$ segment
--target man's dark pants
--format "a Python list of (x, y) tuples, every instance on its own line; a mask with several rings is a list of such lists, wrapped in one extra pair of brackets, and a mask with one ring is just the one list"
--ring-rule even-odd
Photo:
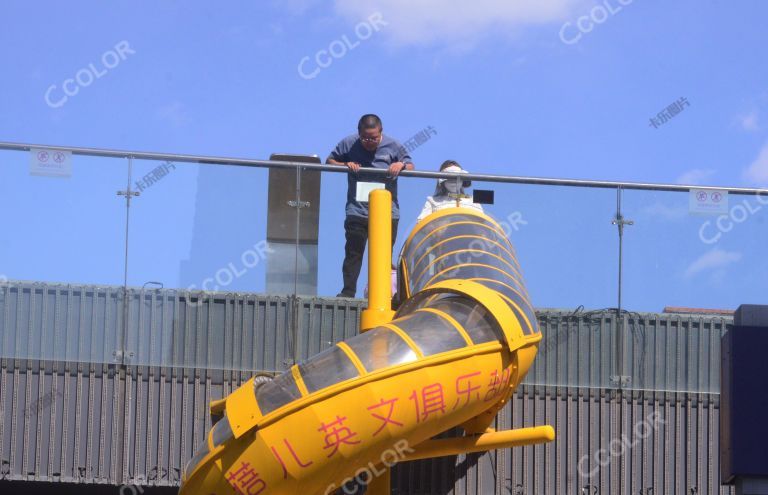
[[(344, 284), (344, 287), (340, 295), (344, 297), (355, 297), (357, 282), (361, 270), (363, 257), (368, 237), (368, 219), (356, 216), (347, 216), (344, 224), (346, 241), (345, 248), (345, 257), (342, 268)], [(392, 223), (392, 246), (394, 246), (397, 234), (398, 220), (393, 218)]]

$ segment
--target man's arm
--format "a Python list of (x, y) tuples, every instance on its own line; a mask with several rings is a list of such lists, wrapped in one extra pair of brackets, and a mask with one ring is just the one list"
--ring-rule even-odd
[(360, 170), (360, 164), (348, 160), (348, 154), (346, 150), (344, 141), (341, 141), (331, 153), (325, 162), (328, 164), (341, 165), (345, 166), (352, 171), (356, 173)]
[(402, 169), (409, 170), (414, 170), (415, 167), (410, 156), (407, 151), (403, 146), (399, 146), (398, 150), (397, 161), (391, 164), (389, 168), (389, 172), (392, 177), (396, 177)]

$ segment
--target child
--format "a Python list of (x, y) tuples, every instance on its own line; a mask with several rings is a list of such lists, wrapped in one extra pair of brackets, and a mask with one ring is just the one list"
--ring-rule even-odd
[[(464, 188), (471, 186), (471, 181), (467, 180), (461, 181), (452, 178), (450, 179), (438, 179), (438, 181), (433, 196), (428, 196), (423, 209), (417, 219), (419, 221), (436, 211), (446, 208), (455, 207), (473, 208), (483, 212), (482, 206), (473, 202), (471, 197), (466, 195)], [(467, 173), (456, 161), (450, 160), (446, 160), (440, 167), (440, 171), (459, 173)]]

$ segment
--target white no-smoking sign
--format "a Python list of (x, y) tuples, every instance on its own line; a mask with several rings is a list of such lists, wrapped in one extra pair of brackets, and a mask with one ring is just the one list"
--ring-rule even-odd
[(72, 172), (71, 163), (71, 152), (67, 151), (40, 149), (30, 149), (30, 174), (38, 176), (60, 177), (64, 178), (71, 177)]
[(701, 189), (691, 189), (689, 193), (689, 212), (701, 214), (728, 214), (728, 192), (723, 190)]

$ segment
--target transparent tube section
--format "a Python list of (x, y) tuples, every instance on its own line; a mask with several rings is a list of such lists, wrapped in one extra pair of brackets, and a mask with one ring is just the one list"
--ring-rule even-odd
[[(498, 292), (517, 317), (525, 334), (538, 333), (538, 326), (512, 246), (496, 224), (486, 216), (458, 213), (440, 217), (426, 223), (409, 239), (403, 250), (402, 259), (407, 271), (410, 297), (400, 309), (392, 322), (346, 340), (346, 344), (363, 367), (366, 374), (414, 362), (421, 358), (494, 341), (504, 341), (503, 334), (494, 317), (479, 303), (467, 297), (450, 292), (417, 294), (438, 281), (456, 279), (473, 280)], [(299, 365), (299, 372), (310, 395), (342, 382), (360, 377), (360, 372), (347, 354), (337, 345), (316, 355)], [(291, 370), (256, 390), (257, 401), (263, 414), (267, 414), (302, 397)]]
[(407, 295), (413, 295), (441, 281), (456, 279), (475, 281), (499, 293), (517, 316), (526, 335), (539, 333), (538, 324), (523, 279), (522, 273), (513, 248), (499, 226), (487, 216), (462, 212), (425, 221), (404, 246), (401, 261), (406, 273)]

